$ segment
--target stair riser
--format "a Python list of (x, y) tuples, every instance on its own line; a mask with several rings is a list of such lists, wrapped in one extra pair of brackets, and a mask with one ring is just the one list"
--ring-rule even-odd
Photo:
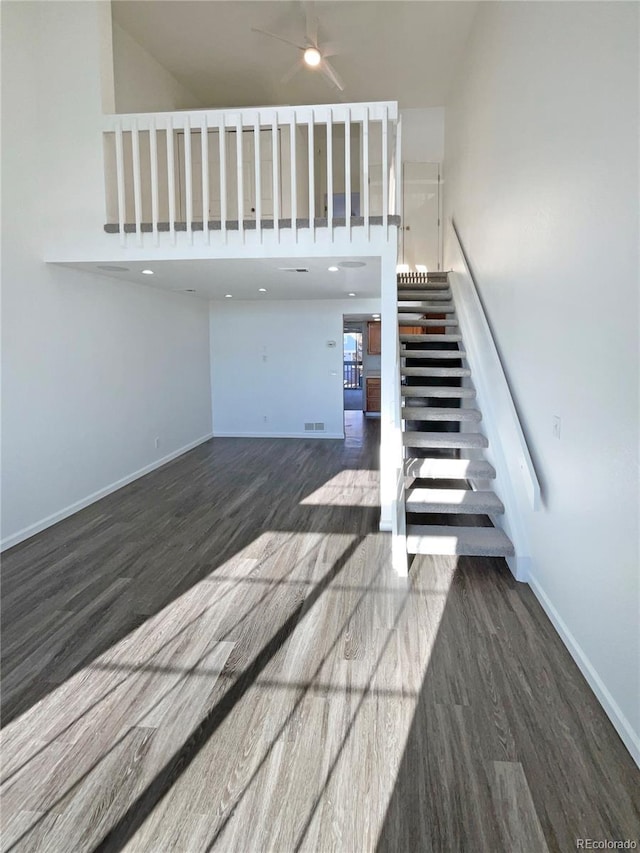
[(485, 437), (481, 434), (439, 433), (434, 434), (426, 433), (405, 433), (403, 435), (403, 444), (407, 447), (413, 447), (427, 449), (482, 449), (488, 447), (488, 442)]
[(460, 343), (462, 340), (462, 336), (457, 334), (424, 334), (426, 335), (400, 334), (400, 343), (450, 343), (455, 342)]
[(397, 309), (399, 314), (413, 314), (426, 313), (451, 314), (455, 313), (455, 308), (453, 304), (445, 302), (439, 303), (416, 302), (415, 304), (409, 305), (400, 304)]

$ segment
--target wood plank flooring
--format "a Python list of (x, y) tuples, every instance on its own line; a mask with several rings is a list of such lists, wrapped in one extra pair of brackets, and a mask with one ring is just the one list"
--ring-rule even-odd
[(390, 569), (388, 535), (378, 533), (378, 425), (352, 412), (345, 441), (216, 439), (4, 554), (2, 600), (2, 851), (126, 851), (150, 853), (217, 851), (327, 851), (397, 853), (420, 851), (570, 851), (577, 838), (636, 840), (640, 834), (640, 774), (527, 586), (517, 585), (500, 559), (417, 557), (408, 582), (395, 577)]

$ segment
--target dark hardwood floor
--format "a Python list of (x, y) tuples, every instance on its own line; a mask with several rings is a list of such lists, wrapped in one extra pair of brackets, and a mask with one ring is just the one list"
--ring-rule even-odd
[(351, 412), (346, 441), (215, 439), (4, 554), (2, 596), (2, 850), (7, 851), (132, 851), (166, 853), (170, 851), (325, 851), (390, 853), (576, 850), (576, 839), (621, 840), (640, 836), (640, 774), (528, 587), (516, 584), (502, 561), (476, 558), (416, 558), (408, 581), (396, 578), (390, 568), (388, 535), (378, 533), (378, 423)]

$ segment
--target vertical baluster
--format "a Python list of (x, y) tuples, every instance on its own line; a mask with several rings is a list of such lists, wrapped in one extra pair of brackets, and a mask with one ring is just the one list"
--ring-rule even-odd
[(193, 242), (192, 217), (193, 200), (192, 181), (191, 133), (191, 129), (189, 116), (185, 116), (184, 139), (185, 161), (185, 204), (186, 210), (185, 214), (186, 228), (189, 235), (190, 242)]
[(345, 123), (345, 224), (347, 228), (347, 232), (350, 239), (352, 235), (351, 226), (351, 138), (350, 108), (346, 106)]
[(159, 232), (158, 228), (159, 210), (158, 185), (158, 163), (157, 140), (157, 130), (155, 118), (151, 118), (149, 133), (150, 155), (151, 200), (152, 216), (152, 229), (156, 245), (159, 245)]
[(280, 238), (279, 223), (280, 214), (279, 195), (279, 147), (278, 120), (277, 111), (272, 123), (272, 152), (273, 166), (272, 170), (273, 180), (273, 205), (274, 227), (276, 239), (279, 243)]
[(297, 184), (296, 161), (296, 114), (294, 113), (290, 123), (290, 151), (291, 173), (291, 216), (292, 226), (296, 242), (298, 237), (297, 224)]
[(220, 181), (220, 206), (221, 228), (226, 244), (227, 240), (227, 186), (226, 163), (226, 141), (225, 118), (223, 113), (218, 127), (219, 137), (219, 159)]
[(123, 133), (121, 120), (117, 120), (115, 135), (116, 149), (116, 171), (117, 185), (118, 207), (118, 214), (120, 241), (123, 247), (126, 243), (125, 225), (126, 211), (125, 186), (123, 143)]
[(327, 206), (328, 208), (327, 212), (329, 233), (333, 238), (333, 217), (334, 213), (333, 194), (333, 156), (332, 152), (333, 132), (332, 109), (328, 107), (327, 114)]
[(388, 240), (388, 200), (389, 178), (388, 145), (388, 109), (386, 105), (383, 107), (382, 120), (382, 184), (383, 226), (386, 230)]
[(202, 192), (202, 210), (203, 230), (208, 244), (210, 241), (210, 233), (208, 225), (209, 215), (209, 160), (208, 137), (208, 124), (207, 115), (205, 114), (202, 119), (201, 128), (201, 170)]
[(254, 152), (255, 174), (255, 209), (256, 227), (260, 241), (262, 242), (262, 209), (261, 186), (261, 127), (260, 114), (259, 112), (254, 120)]
[(137, 239), (138, 244), (142, 246), (142, 232), (141, 228), (142, 222), (141, 183), (140, 160), (139, 135), (138, 121), (134, 118), (132, 129), (132, 151), (133, 169), (134, 191), (134, 214)]
[(395, 214), (402, 217), (402, 155), (401, 151), (402, 135), (402, 128), (400, 116), (398, 117), (396, 125), (396, 137), (395, 160)]
[(175, 171), (173, 121), (170, 115), (167, 120), (166, 136), (167, 152), (168, 201), (169, 211), (169, 229), (174, 245), (176, 241), (175, 220)]
[(363, 141), (363, 174), (362, 178), (363, 196), (363, 206), (364, 224), (366, 239), (370, 240), (370, 225), (369, 221), (370, 213), (369, 207), (370, 203), (369, 198), (369, 108), (367, 104), (364, 109), (364, 113), (362, 129)]
[(244, 242), (244, 199), (243, 195), (244, 191), (243, 182), (243, 136), (242, 115), (239, 113), (236, 123), (236, 145), (237, 189), (237, 204), (238, 228), (240, 235)]
[(312, 238), (315, 239), (315, 189), (314, 166), (314, 122), (315, 118), (313, 109), (312, 108), (308, 126), (308, 153), (309, 207), (309, 227), (311, 231)]

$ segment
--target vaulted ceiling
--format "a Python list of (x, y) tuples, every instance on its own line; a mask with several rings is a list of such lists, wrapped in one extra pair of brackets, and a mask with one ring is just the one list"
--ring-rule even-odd
[[(300, 55), (296, 48), (251, 31), (252, 26), (265, 29), (298, 43), (304, 42), (306, 4), (293, 0), (116, 0), (112, 4), (114, 19), (201, 101), (203, 107), (231, 107), (282, 104), (330, 103), (338, 100), (339, 92), (315, 71), (305, 68), (284, 84), (280, 80)], [(445, 104), (471, 25), (477, 2), (428, 2), (424, 0), (320, 0), (311, 7), (319, 22), (319, 41), (336, 43), (341, 52), (330, 60), (346, 84), (342, 101), (398, 100), (403, 108), (441, 106)]]

